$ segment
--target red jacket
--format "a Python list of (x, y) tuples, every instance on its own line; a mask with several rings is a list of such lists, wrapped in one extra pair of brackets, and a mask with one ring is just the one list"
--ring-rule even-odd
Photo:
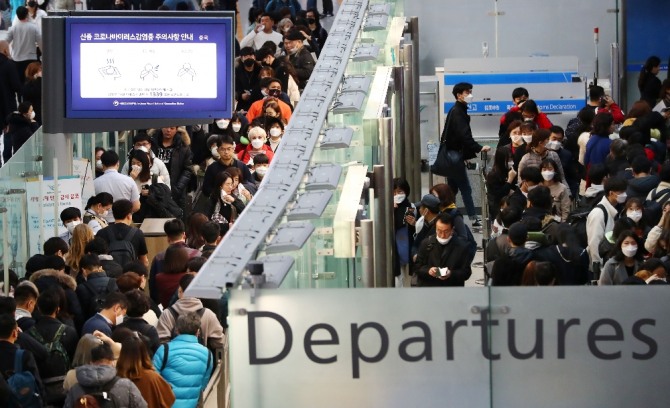
[[(535, 117), (534, 121), (538, 126), (538, 128), (545, 129), (550, 129), (553, 125), (551, 121), (550, 121), (545, 113), (539, 111), (539, 114)], [(507, 112), (515, 112), (520, 110), (519, 106), (514, 106)], [(504, 123), (507, 113), (500, 118), (500, 122), (501, 126)]]
[[(248, 163), (251, 157), (248, 153), (254, 149), (250, 143), (244, 150), (238, 153), (238, 160), (239, 160), (246, 164)], [(270, 163), (273, 159), (274, 153), (268, 144), (264, 144), (262, 148), (263, 149), (263, 153), (267, 155)]]

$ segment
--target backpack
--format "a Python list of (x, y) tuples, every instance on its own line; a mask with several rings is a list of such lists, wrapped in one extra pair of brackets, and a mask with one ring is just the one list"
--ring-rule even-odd
[(45, 402), (49, 403), (64, 402), (65, 396), (63, 388), (63, 383), (66, 375), (70, 367), (70, 359), (61, 341), (62, 336), (65, 334), (66, 326), (62, 323), (51, 340), (47, 342), (34, 325), (28, 332), (31, 336), (45, 347), (48, 353), (48, 357), (44, 364), (44, 368), (48, 367), (49, 370), (41, 373), (42, 379), (45, 389)]
[(138, 231), (137, 228), (131, 227), (130, 231), (126, 235), (122, 240), (118, 239), (114, 230), (110, 231), (110, 240), (108, 250), (109, 255), (120, 265), (123, 266), (132, 261), (137, 260), (137, 257), (134, 246), (132, 243), (132, 239)]
[(181, 218), (183, 211), (181, 207), (173, 200), (171, 191), (169, 187), (163, 183), (158, 183), (156, 175), (152, 175), (152, 183), (149, 189), (149, 194), (145, 202), (150, 207), (149, 212), (145, 217), (158, 218)]
[[(171, 331), (171, 339), (174, 339), (178, 334), (176, 331), (176, 322), (179, 316), (179, 314), (173, 305), (166, 310), (171, 313), (174, 319), (175, 323)], [(202, 345), (206, 346), (204, 339), (202, 335), (202, 329), (198, 336), (198, 342)], [(204, 314), (206, 308), (202, 307), (196, 311), (201, 320)], [(167, 354), (167, 349), (166, 352)]]
[(659, 191), (657, 188), (652, 191), (651, 199), (645, 201), (643, 207), (643, 216), (647, 225), (653, 226), (658, 224), (662, 216), (662, 209), (665, 204), (670, 198), (670, 187)]
[(7, 383), (12, 391), (12, 393), (15, 398), (16, 407), (27, 408), (37, 408), (42, 406), (35, 377), (32, 373), (23, 369), (23, 361), (24, 350), (20, 349), (17, 349), (15, 354), (13, 374), (7, 379)]
[(567, 223), (571, 226), (579, 242), (580, 248), (586, 248), (588, 245), (588, 238), (586, 229), (587, 219), (590, 212), (599, 207), (604, 213), (605, 224), (607, 224), (609, 214), (605, 207), (598, 203), (594, 208), (579, 208), (571, 212), (570, 213), (567, 219)]
[[(468, 254), (468, 263), (471, 264), (475, 257), (477, 250), (477, 243), (471, 230), (465, 222), (464, 225), (466, 231), (464, 236), (457, 235), (467, 244)], [(463, 218), (463, 216), (456, 208), (451, 210), (447, 211), (453, 217), (459, 217)]]
[(83, 390), (84, 394), (92, 396), (96, 401), (100, 408), (116, 408), (121, 406), (115, 402), (114, 395), (111, 391), (120, 378), (119, 376), (115, 376), (114, 378), (102, 386), (100, 387), (85, 387), (80, 385), (81, 389)]
[(109, 293), (115, 292), (115, 279), (108, 278), (107, 286), (98, 292), (89, 281), (84, 282), (83, 285), (92, 295), (92, 297), (88, 305), (88, 310), (85, 311), (88, 317), (92, 316), (102, 310), (106, 298)]

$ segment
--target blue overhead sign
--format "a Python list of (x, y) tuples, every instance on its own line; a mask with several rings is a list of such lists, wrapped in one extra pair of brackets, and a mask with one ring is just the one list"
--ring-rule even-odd
[[(586, 104), (586, 100), (562, 100), (535, 100), (540, 110), (545, 113), (577, 112), (583, 108)], [(468, 110), (470, 114), (476, 114), (480, 115), (491, 114), (503, 114), (510, 110), (515, 105), (510, 101), (481, 101), (468, 104)], [(448, 102), (444, 104), (444, 112), (446, 115), (453, 106), (455, 102)]]
[(568, 83), (573, 82), (573, 77), (578, 77), (578, 72), (524, 72), (522, 73), (445, 73), (444, 76), (444, 86), (452, 86), (461, 82), (467, 82), (476, 85), (503, 85), (507, 84), (512, 85), (538, 83)]

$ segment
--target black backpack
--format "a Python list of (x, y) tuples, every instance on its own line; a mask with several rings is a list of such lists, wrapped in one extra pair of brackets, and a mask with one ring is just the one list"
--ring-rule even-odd
[(670, 187), (659, 191), (657, 188), (652, 191), (651, 199), (645, 201), (643, 207), (644, 207), (643, 212), (644, 219), (647, 225), (654, 226), (658, 224), (662, 216), (662, 208), (670, 198)]
[(132, 240), (139, 229), (130, 226), (130, 229), (124, 238), (120, 240), (116, 237), (116, 231), (112, 230), (110, 236), (110, 240), (108, 250), (109, 255), (120, 265), (123, 267), (129, 262), (137, 260), (137, 257), (134, 245), (132, 244)]
[(47, 359), (42, 366), (49, 369), (40, 372), (45, 390), (45, 402), (50, 404), (63, 403), (65, 399), (65, 394), (63, 388), (63, 383), (66, 375), (70, 367), (70, 359), (61, 341), (62, 336), (65, 334), (66, 326), (62, 323), (50, 341), (46, 341), (42, 335), (40, 334), (35, 326), (31, 327), (28, 333), (31, 336), (45, 347), (48, 353)]
[(121, 406), (117, 403), (111, 391), (120, 378), (119, 376), (115, 376), (114, 378), (102, 386), (100, 387), (86, 387), (79, 385), (84, 392), (84, 394), (92, 396), (96, 401), (100, 408), (117, 408)]
[(83, 285), (92, 295), (92, 296), (88, 305), (88, 310), (85, 311), (88, 317), (92, 316), (102, 310), (107, 295), (111, 293), (116, 292), (116, 287), (115, 280), (107, 277), (108, 280), (107, 285), (103, 289), (98, 292), (94, 286), (88, 281), (84, 282)]
[(15, 353), (14, 364), (12, 375), (7, 378), (7, 383), (12, 392), (12, 397), (9, 406), (20, 408), (42, 408), (42, 402), (40, 398), (36, 379), (30, 371), (25, 371), (23, 367), (23, 360), (24, 350), (18, 348)]
[(586, 248), (588, 244), (588, 237), (586, 229), (587, 219), (590, 212), (597, 208), (601, 209), (604, 214), (605, 224), (607, 224), (609, 214), (606, 208), (601, 203), (590, 209), (579, 208), (571, 212), (567, 218), (567, 222), (572, 228), (579, 242), (579, 246), (582, 248)]
[[(176, 324), (179, 314), (174, 307), (175, 306), (171, 306), (166, 310), (171, 313), (174, 319), (174, 324), (171, 333), (171, 339), (174, 339), (178, 334), (176, 330)], [(202, 334), (202, 329), (198, 336), (198, 342), (202, 345), (207, 346), (205, 343), (204, 338)], [(204, 306), (196, 311), (196, 312), (202, 320), (205, 310)]]

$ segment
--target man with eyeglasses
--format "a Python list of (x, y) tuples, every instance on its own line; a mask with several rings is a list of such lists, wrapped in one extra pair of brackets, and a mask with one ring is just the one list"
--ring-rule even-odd
[(280, 80), (273, 78), (263, 78), (260, 83), (261, 92), (263, 93), (264, 98), (253, 103), (250, 107), (247, 113), (247, 118), (250, 124), (255, 118), (263, 115), (263, 104), (267, 99), (271, 98), (276, 100), (280, 108), (282, 118), (287, 122), (289, 121), (292, 113), (291, 108), (288, 104), (281, 100), (282, 89)]
[(214, 189), (214, 181), (217, 175), (231, 167), (236, 167), (241, 170), (243, 180), (240, 181), (246, 184), (253, 184), (253, 177), (248, 167), (242, 162), (238, 160), (235, 155), (235, 143), (230, 135), (221, 135), (216, 142), (217, 150), (219, 154), (220, 158), (208, 166), (203, 181), (202, 192), (205, 196), (209, 197)]

